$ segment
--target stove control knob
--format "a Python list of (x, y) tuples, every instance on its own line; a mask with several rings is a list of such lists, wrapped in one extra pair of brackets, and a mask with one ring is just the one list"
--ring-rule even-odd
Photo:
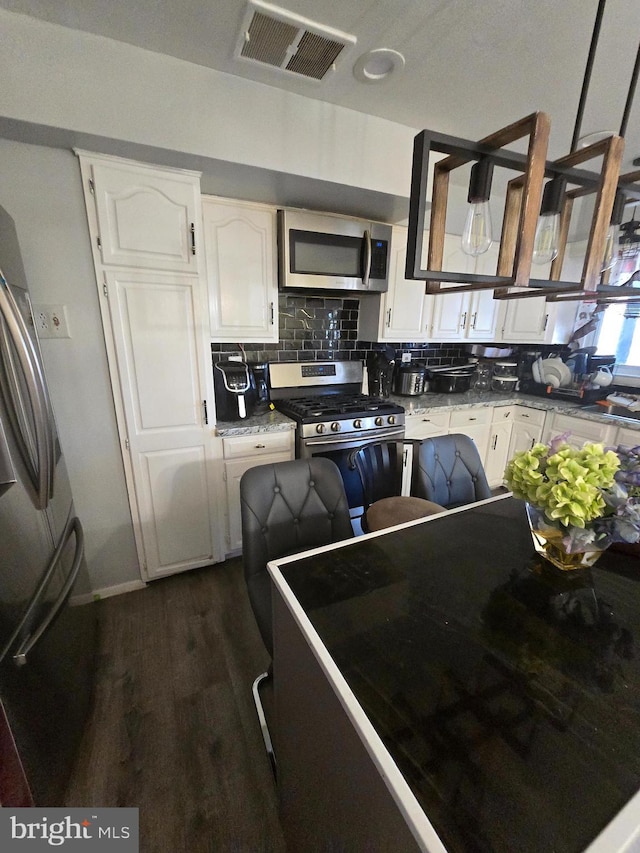
[(358, 418), (359, 419), (355, 419), (353, 423), (353, 427), (356, 429), (361, 429), (362, 427), (362, 420)]
[(321, 423), (318, 423), (316, 427), (316, 432), (319, 433), (324, 433), (326, 429), (325, 424)]
[(383, 418), (379, 416), (375, 418), (375, 422), (374, 422), (376, 426), (382, 426), (384, 422)]
[(387, 418), (388, 424), (393, 425), (396, 423), (396, 418), (394, 415), (392, 415)]
[(336, 421), (337, 422), (332, 422), (331, 426), (331, 430), (334, 432), (339, 432), (341, 429), (341, 425), (340, 423)]

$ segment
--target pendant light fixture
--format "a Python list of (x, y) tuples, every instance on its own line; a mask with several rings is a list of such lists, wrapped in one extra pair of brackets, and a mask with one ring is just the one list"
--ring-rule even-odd
[(493, 242), (493, 237), (491, 217), (489, 202), (494, 165), (492, 161), (485, 157), (476, 162), (471, 170), (468, 197), (469, 208), (461, 238), (461, 249), (470, 256), (477, 256), (487, 252)]
[(540, 214), (535, 235), (532, 260), (534, 264), (544, 264), (549, 263), (557, 257), (559, 249), (560, 233), (560, 218), (566, 186), (566, 179), (561, 176), (557, 176), (548, 181), (544, 188)]
[[(619, 177), (625, 131), (640, 66), (639, 50), (625, 109), (620, 136), (599, 134), (588, 146), (578, 150), (582, 117), (606, 0), (599, 0), (570, 152), (556, 161), (545, 161), (550, 119), (538, 112), (476, 142), (425, 130), (415, 137), (410, 199), (406, 271), (407, 278), (425, 280), (427, 293), (438, 293), (446, 283), (448, 291), (493, 289), (495, 299), (532, 298), (544, 294), (548, 299), (573, 298), (579, 293), (592, 293), (598, 289), (605, 265), (610, 269), (616, 253), (615, 244), (619, 213), (626, 202), (640, 198), (639, 174)], [(520, 173), (508, 182), (496, 276), (442, 271), (449, 172), (469, 162), (473, 163), (468, 195), (469, 209), (461, 246), (466, 254), (479, 255), (490, 248), (492, 236), (484, 222), (490, 222), (488, 210), (493, 165)], [(596, 196), (583, 269), (580, 283), (560, 280), (574, 198), (591, 194)], [(426, 192), (430, 151), (449, 155), (434, 164), (430, 220), (426, 216), (429, 206)], [(530, 138), (527, 155), (517, 154), (504, 147), (526, 135)], [(532, 265), (551, 263), (551, 277), (544, 279), (531, 278)], [(429, 248), (426, 267), (422, 266), (424, 235), (429, 232)], [(582, 166), (594, 160), (600, 171), (588, 171)]]

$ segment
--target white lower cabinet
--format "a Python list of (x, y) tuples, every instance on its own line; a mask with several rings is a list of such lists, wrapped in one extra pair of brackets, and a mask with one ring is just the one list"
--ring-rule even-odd
[(537, 443), (541, 442), (546, 415), (544, 410), (533, 409), (522, 406), (515, 406), (514, 410), (511, 436), (508, 454), (508, 459), (512, 458), (516, 453), (530, 449)]
[(515, 406), (494, 407), (488, 444), (484, 464), (484, 468), (488, 483), (491, 488), (502, 486), (504, 471), (508, 458)]
[(226, 551), (227, 555), (240, 552), (242, 548), (242, 541), (240, 503), (240, 480), (245, 471), (255, 466), (279, 462), (288, 461), (294, 458), (294, 430), (226, 437), (222, 439), (224, 463), (224, 478), (226, 487), (227, 507), (227, 530)]
[(630, 429), (632, 428), (619, 427), (615, 439), (615, 444), (627, 447), (635, 447), (640, 444), (640, 430)]
[(464, 434), (470, 437), (476, 444), (481, 460), (485, 463), (491, 428), (493, 407), (478, 407), (465, 410), (456, 410), (451, 413), (449, 429), (449, 434)]
[(613, 444), (616, 433), (616, 426), (593, 421), (578, 417), (555, 412), (545, 429), (545, 443), (562, 434), (567, 434), (566, 441), (570, 446), (581, 448), (586, 442), (594, 442), (609, 445)]
[[(436, 413), (426, 413), (405, 416), (405, 438), (417, 441), (439, 435), (447, 434), (450, 420), (450, 411), (444, 411)], [(402, 490), (403, 495), (410, 495), (413, 455), (413, 445), (408, 442), (405, 453)]]

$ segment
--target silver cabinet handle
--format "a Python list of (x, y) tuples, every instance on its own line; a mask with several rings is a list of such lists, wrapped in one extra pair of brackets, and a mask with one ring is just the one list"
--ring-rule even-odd
[(261, 444), (256, 444), (255, 447), (257, 449), (263, 449), (267, 446), (263, 443), (259, 443)]
[(274, 308), (274, 304), (273, 300), (270, 304), (270, 323), (273, 327), (274, 323), (275, 313)]
[(498, 435), (496, 434), (494, 437), (492, 448), (494, 451), (496, 448), (498, 439)]
[(460, 328), (464, 328), (466, 325), (467, 316), (467, 312), (465, 311), (462, 315), (460, 326)]
[(387, 314), (387, 324), (386, 322), (387, 327), (390, 327), (391, 325), (391, 319), (392, 313), (391, 309), (388, 309)]
[(190, 223), (190, 227), (191, 251), (192, 255), (196, 255), (195, 231), (195, 226), (193, 222)]
[(477, 312), (474, 312), (472, 316), (472, 323), (471, 325), (472, 329), (476, 329)]

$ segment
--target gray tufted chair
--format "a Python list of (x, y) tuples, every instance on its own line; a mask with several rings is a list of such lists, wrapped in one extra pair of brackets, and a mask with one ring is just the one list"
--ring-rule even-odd
[(434, 502), (449, 509), (468, 504), (491, 497), (491, 493), (476, 445), (468, 436), (461, 434), (453, 434), (429, 438), (417, 443), (414, 452), (411, 494)]
[[(250, 602), (264, 643), (271, 655), (273, 651), (271, 597), (271, 582), (267, 568), (268, 561), (301, 551), (353, 537), (347, 500), (341, 475), (335, 463), (328, 459), (317, 457), (253, 467), (244, 473), (240, 482), (241, 514), (244, 572)], [(254, 682), (253, 693), (267, 751), (275, 772), (275, 758), (258, 689), (270, 673), (262, 673)]]

